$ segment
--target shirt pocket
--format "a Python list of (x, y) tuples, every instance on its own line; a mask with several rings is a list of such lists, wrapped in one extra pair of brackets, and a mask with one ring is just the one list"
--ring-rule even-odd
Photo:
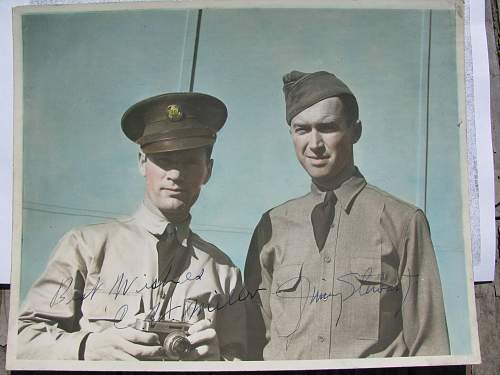
[(382, 309), (381, 301), (385, 296), (398, 290), (398, 282), (397, 275), (390, 266), (383, 265), (380, 257), (357, 257), (350, 259), (350, 270), (354, 280), (353, 293), (348, 304), (349, 308), (349, 314), (348, 323), (357, 339), (364, 340), (378, 340), (380, 337), (380, 329), (381, 307)]
[(287, 337), (298, 331), (303, 310), (309, 294), (309, 280), (303, 276), (303, 264), (291, 264), (287, 265), (282, 265), (274, 270), (272, 283), (270, 303), (272, 318), (272, 324), (277, 335), (283, 337)]

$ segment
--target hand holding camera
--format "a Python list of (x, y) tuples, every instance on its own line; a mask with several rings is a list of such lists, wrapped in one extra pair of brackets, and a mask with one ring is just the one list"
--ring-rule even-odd
[(193, 361), (200, 360), (220, 360), (221, 356), (217, 334), (214, 327), (214, 313), (205, 312), (207, 317), (193, 324), (176, 321), (153, 321), (144, 319), (144, 315), (137, 316), (134, 322), (130, 322), (130, 326), (125, 328), (109, 328), (104, 331), (91, 333), (86, 340), (83, 359), (88, 360), (189, 360)]
[(101, 332), (94, 332), (89, 335), (85, 344), (84, 359), (87, 360), (144, 360), (162, 355), (164, 349), (160, 345), (159, 339), (157, 334), (138, 330), (132, 327), (122, 328), (124, 329), (111, 328)]
[(153, 333), (158, 335), (160, 345), (162, 346), (162, 351), (161, 358), (149, 358), (159, 360), (219, 360), (221, 359), (217, 334), (214, 328), (213, 320), (214, 318), (214, 313), (207, 313), (208, 317), (193, 324), (185, 322), (165, 320), (146, 320), (138, 318), (135, 325), (136, 329), (146, 333)]
[(214, 314), (208, 314), (206, 315), (212, 315), (212, 317), (208, 317), (195, 323), (189, 328), (188, 333), (189, 334), (188, 338), (193, 348), (187, 355), (187, 360), (221, 360), (220, 348), (216, 331), (214, 327)]

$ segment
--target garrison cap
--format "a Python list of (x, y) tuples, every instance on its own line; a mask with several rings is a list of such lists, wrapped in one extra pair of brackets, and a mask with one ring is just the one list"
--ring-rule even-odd
[(121, 120), (121, 127), (126, 136), (135, 143), (139, 144), (143, 152), (147, 154), (196, 148), (213, 145), (216, 139), (216, 134), (223, 126), (227, 118), (227, 109), (224, 103), (215, 97), (206, 94), (190, 92), (181, 92), (179, 93), (168, 93), (148, 98), (133, 105), (125, 112)]
[(357, 106), (356, 98), (347, 85), (333, 74), (325, 71), (320, 71), (312, 73), (306, 73), (294, 70), (288, 73), (283, 76), (283, 88), (286, 104), (286, 119), (289, 126), (293, 118), (302, 111), (319, 102), (327, 98), (347, 95), (352, 97)]

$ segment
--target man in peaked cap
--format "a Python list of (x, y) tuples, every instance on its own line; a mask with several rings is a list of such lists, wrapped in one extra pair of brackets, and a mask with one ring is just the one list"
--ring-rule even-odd
[(250, 292), (258, 291), (258, 296), (249, 305), (249, 354), (254, 359), (317, 359), (433, 355), (449, 355), (449, 343), (439, 274), (427, 221), (423, 211), (368, 184), (354, 163), (353, 145), (360, 139), (362, 127), (358, 117), (358, 106), (356, 98), (347, 85), (334, 75), (324, 71), (309, 73), (293, 71), (283, 77), (287, 120), (298, 160), (312, 180), (311, 192), (303, 197), (291, 200), (264, 213), (254, 232), (245, 265), (245, 283)]
[[(196, 201), (203, 185), (209, 180), (212, 168), (211, 151), (218, 131), (225, 123), (227, 112), (225, 105), (213, 96), (197, 93), (169, 93), (144, 100), (130, 107), (122, 117), (122, 128), (127, 137), (139, 145), (139, 168), (146, 181), (144, 201), (132, 217), (103, 224), (92, 225), (70, 231), (59, 242), (45, 271), (29, 292), (18, 321), (18, 357), (26, 359), (145, 360), (181, 359), (186, 360), (232, 360), (244, 357), (246, 338), (245, 307), (230, 299), (241, 292), (242, 282), (240, 272), (223, 252), (190, 231), (190, 209)], [(167, 332), (160, 330), (166, 321), (173, 323), (186, 322), (187, 340), (178, 336), (163, 344)], [(168, 351), (175, 344), (177, 351)]]

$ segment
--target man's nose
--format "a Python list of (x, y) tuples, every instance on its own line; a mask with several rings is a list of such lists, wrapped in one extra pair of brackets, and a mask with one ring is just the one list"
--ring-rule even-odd
[(173, 168), (169, 168), (166, 172), (165, 177), (170, 180), (179, 180), (181, 177), (181, 172), (180, 168), (176, 167), (171, 167)]
[(310, 134), (310, 138), (309, 145), (310, 149), (314, 151), (318, 151), (322, 149), (324, 146), (323, 140), (321, 134), (315, 129), (313, 129)]

